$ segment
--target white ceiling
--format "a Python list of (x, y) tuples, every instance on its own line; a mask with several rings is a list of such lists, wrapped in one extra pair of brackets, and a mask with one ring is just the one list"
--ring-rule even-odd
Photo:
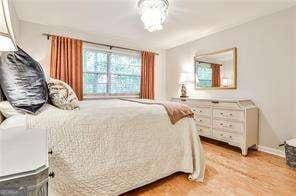
[(66, 27), (93, 34), (100, 36), (101, 35), (120, 38), (124, 40), (129, 40), (147, 47), (166, 49), (203, 37), (212, 33), (220, 31), (278, 11), (295, 5), (295, 0), (170, 0), (169, 14), (162, 31), (151, 33), (145, 30), (138, 14), (137, 5), (137, 0), (13, 0), (16, 11), (20, 19), (26, 21), (47, 25)]

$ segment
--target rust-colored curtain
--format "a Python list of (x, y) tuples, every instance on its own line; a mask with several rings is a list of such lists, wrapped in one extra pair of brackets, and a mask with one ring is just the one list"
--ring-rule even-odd
[(147, 99), (154, 99), (154, 75), (155, 57), (155, 53), (143, 51), (141, 53), (141, 79), (140, 94), (140, 98)]
[(211, 64), (212, 72), (212, 87), (220, 87), (220, 65), (218, 64)]
[(79, 100), (83, 100), (83, 83), (82, 60), (82, 41), (80, 40), (65, 37), (57, 36), (51, 36), (51, 51), (50, 72), (50, 76), (57, 79), (61, 80), (65, 82), (71, 86), (75, 92)]

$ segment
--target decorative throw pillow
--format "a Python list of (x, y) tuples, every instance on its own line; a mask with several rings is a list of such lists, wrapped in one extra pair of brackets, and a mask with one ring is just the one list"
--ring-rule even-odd
[(0, 69), (0, 84), (3, 92), (5, 96), (10, 103), (16, 110), (21, 111), (28, 113), (34, 114), (38, 112), (47, 102), (48, 98), (48, 92), (46, 80), (44, 73), (40, 64), (32, 58), (26, 53), (18, 47), (18, 51), (8, 52), (1, 52)]
[(78, 104), (78, 99), (75, 93), (71, 87), (67, 84), (64, 82), (60, 80), (50, 78), (48, 82), (49, 96), (51, 101), (53, 105), (59, 108), (66, 110), (72, 110), (79, 107)]

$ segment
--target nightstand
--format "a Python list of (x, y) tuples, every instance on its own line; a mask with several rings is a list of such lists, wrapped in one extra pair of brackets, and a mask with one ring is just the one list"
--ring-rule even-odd
[(19, 127), (21, 128), (14, 128), (2, 130), (0, 132), (0, 195), (11, 196), (48, 196), (48, 158), (47, 135), (47, 131), (40, 129), (26, 129)]

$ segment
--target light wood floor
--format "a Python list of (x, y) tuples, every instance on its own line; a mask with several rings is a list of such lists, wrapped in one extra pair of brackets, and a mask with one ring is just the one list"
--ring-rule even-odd
[(240, 156), (240, 150), (228, 146), (222, 143), (203, 139), (203, 144), (206, 160), (206, 168), (205, 181), (202, 183), (198, 183), (189, 181), (186, 174), (178, 173), (148, 185), (127, 193), (124, 195), (147, 196), (155, 196), (159, 195), (169, 196), (180, 195), (184, 196), (207, 195), (224, 195), (228, 196), (235, 195), (281, 195), (285, 196), (290, 195), (296, 196), (296, 169), (292, 169), (285, 165), (285, 159), (279, 157), (256, 151), (250, 151), (247, 157)]

